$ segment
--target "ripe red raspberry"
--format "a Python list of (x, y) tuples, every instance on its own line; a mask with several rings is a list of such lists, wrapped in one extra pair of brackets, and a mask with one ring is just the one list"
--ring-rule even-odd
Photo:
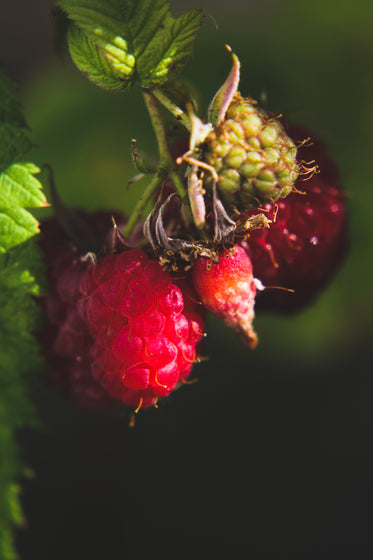
[(166, 396), (188, 377), (196, 358), (196, 345), (203, 337), (204, 327), (202, 306), (197, 310), (192, 298), (196, 296), (180, 288), (168, 272), (164, 271), (156, 260), (149, 259), (143, 250), (132, 249), (116, 254), (109, 254), (95, 265), (90, 266), (81, 278), (82, 312), (94, 341), (90, 353), (93, 364), (92, 375), (109, 393), (113, 398), (136, 408), (145, 407), (155, 404), (159, 397)]
[[(296, 311), (311, 303), (319, 292), (326, 285), (341, 263), (346, 252), (347, 238), (345, 194), (340, 185), (336, 166), (326, 154), (320, 141), (312, 138), (313, 143), (311, 147), (299, 147), (297, 156), (308, 160), (314, 159), (321, 172), (304, 181), (298, 180), (295, 187), (306, 194), (291, 193), (285, 200), (278, 202), (277, 208), (263, 206), (268, 211), (267, 218), (274, 220), (269, 229), (255, 230), (242, 244), (252, 261), (254, 273), (266, 287), (281, 287), (291, 289), (294, 293), (272, 289), (261, 293), (257, 303), (261, 308), (278, 311)], [(307, 137), (307, 131), (297, 127), (291, 127), (288, 132), (295, 140)]]
[(251, 260), (242, 247), (237, 245), (233, 248), (223, 251), (219, 256), (219, 262), (213, 262), (210, 258), (200, 257), (195, 261), (191, 272), (195, 288), (205, 307), (219, 317), (223, 318), (227, 326), (232, 327), (250, 348), (254, 348), (257, 343), (257, 336), (252, 327), (256, 290), (255, 281), (253, 277)]

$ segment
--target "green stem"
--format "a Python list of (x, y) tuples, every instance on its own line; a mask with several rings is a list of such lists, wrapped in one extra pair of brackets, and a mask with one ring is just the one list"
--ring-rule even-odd
[(190, 121), (187, 115), (175, 104), (159, 89), (154, 89), (152, 93), (165, 108), (170, 111), (181, 124), (190, 132), (192, 127)]
[(186, 202), (186, 191), (182, 180), (176, 172), (175, 163), (170, 152), (168, 142), (167, 131), (161, 107), (153, 93), (147, 90), (143, 90), (144, 99), (150, 116), (157, 141), (159, 152), (159, 162), (158, 169), (136, 205), (123, 231), (125, 237), (129, 236), (145, 208), (159, 185), (170, 176), (174, 183), (183, 201)]
[(165, 167), (174, 168), (174, 163), (169, 148), (166, 128), (162, 112), (158, 102), (154, 95), (148, 91), (143, 90), (143, 94), (144, 98), (152, 123), (157, 140), (160, 158), (160, 167)]
[(129, 236), (141, 215), (147, 204), (153, 195), (158, 186), (165, 180), (166, 176), (165, 170), (160, 169), (153, 177), (149, 184), (138, 201), (123, 231), (124, 238)]
[(184, 182), (175, 170), (171, 170), (169, 173), (170, 177), (176, 188), (184, 204), (188, 207), (188, 203), (187, 194), (185, 188)]
[(179, 194), (184, 202), (186, 201), (186, 197), (187, 195), (184, 184), (177, 172), (174, 160), (170, 152), (169, 148), (166, 128), (162, 111), (157, 100), (153, 94), (145, 91), (143, 91), (144, 96), (156, 135), (160, 154), (160, 168), (163, 168), (167, 169), (167, 173), (171, 178)]

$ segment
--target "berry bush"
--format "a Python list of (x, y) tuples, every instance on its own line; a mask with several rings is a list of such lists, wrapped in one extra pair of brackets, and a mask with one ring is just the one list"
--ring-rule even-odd
[[(214, 317), (224, 321), (223, 333), (236, 334), (249, 365), (256, 347), (266, 348), (267, 341), (255, 324), (262, 311), (276, 315), (289, 314), (296, 325), (301, 311), (309, 309), (340, 270), (349, 249), (348, 199), (342, 174), (317, 135), (291, 116), (281, 116), (250, 90), (250, 67), (235, 45), (218, 45), (219, 73), (224, 74), (229, 60), (230, 69), (207, 104), (200, 98), (205, 92), (181, 74), (188, 59), (191, 68), (198, 63), (196, 36), (208, 18), (204, 9), (194, 9), (174, 18), (167, 0), (132, 2), (128, 0), (58, 0), (51, 11), (57, 44), (78, 70), (103, 97), (105, 108), (122, 101), (138, 120), (149, 118), (156, 149), (144, 127), (145, 138), (133, 139), (139, 129), (128, 131), (132, 173), (125, 192), (125, 180), (119, 191), (110, 183), (102, 185), (100, 200), (110, 197), (111, 210), (90, 200), (90, 189), (85, 183), (76, 195), (81, 207), (61, 201), (68, 190), (49, 164), (38, 167), (30, 162), (33, 143), (12, 85), (4, 75), (0, 82), (0, 174), (1, 187), (0, 242), (1, 332), (5, 343), (0, 378), (4, 399), (4, 444), (11, 468), (3, 475), (5, 494), (0, 505), (0, 558), (15, 558), (11, 526), (23, 524), (15, 480), (25, 472), (13, 439), (16, 428), (34, 423), (37, 415), (26, 395), (30, 382), (26, 374), (31, 371), (34, 383), (44, 383), (76, 406), (103, 414), (124, 415), (129, 426), (134, 427), (141, 415), (145, 422), (162, 409), (171, 418), (181, 399), (193, 399), (193, 386), (185, 397), (183, 385), (206, 378), (205, 350), (216, 335)], [(30, 356), (26, 365), (21, 358), (20, 346)], [(92, 168), (101, 164), (99, 155)]]

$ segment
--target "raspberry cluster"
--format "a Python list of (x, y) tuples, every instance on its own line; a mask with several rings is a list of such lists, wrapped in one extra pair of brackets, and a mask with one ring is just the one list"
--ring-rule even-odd
[[(164, 195), (161, 202), (156, 204), (142, 235), (126, 240), (114, 231), (113, 222), (124, 223), (124, 216), (110, 212), (74, 213), (79, 222), (78, 239), (72, 240), (55, 218), (43, 223), (40, 244), (45, 256), (50, 293), (40, 299), (47, 321), (46, 328), (38, 335), (46, 358), (48, 380), (80, 405), (102, 408), (122, 403), (136, 410), (154, 405), (186, 381), (199, 357), (200, 345), (205, 329), (205, 313), (209, 311), (222, 318), (228, 327), (232, 328), (250, 349), (257, 345), (257, 336), (253, 327), (254, 305), (274, 311), (296, 311), (310, 303), (338, 268), (345, 253), (347, 245), (345, 195), (340, 185), (336, 168), (317, 139), (312, 139), (312, 148), (300, 145), (297, 156), (317, 160), (320, 172), (307, 180), (298, 177), (289, 196), (274, 203), (268, 202), (259, 209), (239, 211), (234, 228), (220, 201), (216, 201), (216, 219), (229, 224), (229, 234), (222, 238), (204, 241), (171, 238), (173, 224), (177, 224), (177, 233), (183, 232), (174, 210), (171, 212)], [(265, 212), (268, 227), (243, 229), (237, 225), (243, 222), (254, 223), (259, 212)], [(303, 129), (288, 129), (295, 142), (308, 135)], [(79, 235), (83, 233), (85, 242), (80, 244)]]
[[(41, 298), (47, 326), (39, 336), (48, 366), (48, 378), (80, 405), (102, 407), (122, 402), (136, 410), (154, 405), (169, 395), (188, 379), (199, 354), (208, 311), (223, 319), (226, 325), (234, 330), (248, 348), (255, 348), (258, 340), (253, 324), (256, 308), (280, 312), (295, 312), (310, 304), (340, 266), (347, 249), (347, 226), (346, 199), (336, 167), (325, 151), (321, 142), (304, 129), (283, 124), (280, 118), (259, 107), (255, 101), (239, 93), (240, 61), (230, 47), (226, 47), (232, 58), (231, 71), (209, 105), (205, 119), (199, 118), (191, 90), (180, 83), (163, 92), (147, 90), (144, 95), (158, 143), (160, 158), (158, 164), (139, 153), (133, 140), (131, 152), (137, 172), (131, 183), (152, 175), (124, 228), (125, 217), (106, 212), (89, 215), (63, 209), (57, 195), (56, 219), (43, 224), (40, 244), (45, 256), (50, 292)], [(160, 103), (189, 131), (189, 142), (181, 135), (170, 152), (169, 145), (173, 129), (165, 119)], [(144, 208), (150, 203), (153, 207), (142, 222)], [(179, 125), (173, 131), (179, 135)]]

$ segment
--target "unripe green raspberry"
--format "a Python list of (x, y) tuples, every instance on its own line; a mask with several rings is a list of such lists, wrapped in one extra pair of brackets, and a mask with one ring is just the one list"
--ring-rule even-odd
[[(296, 159), (296, 146), (286, 133), (280, 122), (255, 106), (255, 101), (243, 97), (237, 92), (229, 105), (224, 119), (213, 128), (199, 148), (200, 152), (199, 159), (215, 169), (218, 176), (217, 186), (220, 197), (227, 207), (233, 206), (240, 211), (258, 207), (266, 203), (272, 203), (284, 198), (292, 191), (293, 185), (298, 176), (298, 165)], [(207, 172), (205, 176), (204, 186), (208, 193), (212, 188), (214, 177)]]

